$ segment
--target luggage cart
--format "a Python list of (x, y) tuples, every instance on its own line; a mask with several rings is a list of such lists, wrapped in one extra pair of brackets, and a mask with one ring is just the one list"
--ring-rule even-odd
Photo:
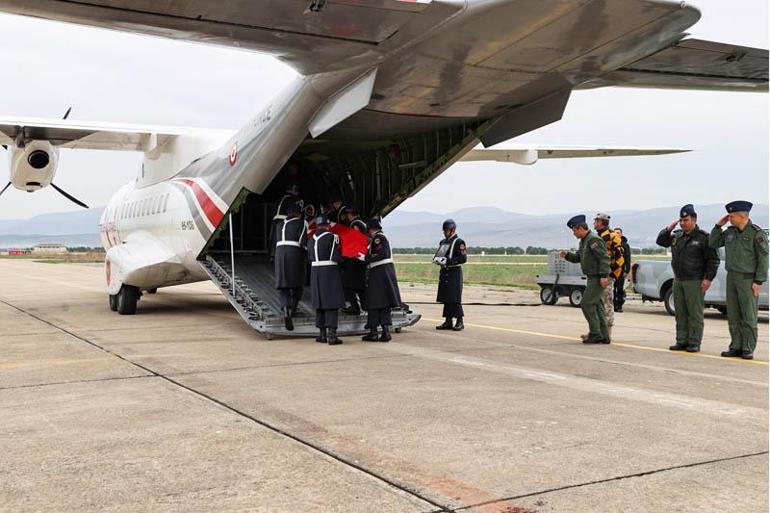
[(571, 263), (560, 257), (558, 251), (551, 251), (548, 255), (548, 274), (536, 275), (536, 283), (541, 286), (540, 298), (543, 305), (552, 305), (556, 304), (560, 296), (567, 296), (572, 307), (579, 307), (586, 287), (586, 276), (582, 274), (580, 264)]

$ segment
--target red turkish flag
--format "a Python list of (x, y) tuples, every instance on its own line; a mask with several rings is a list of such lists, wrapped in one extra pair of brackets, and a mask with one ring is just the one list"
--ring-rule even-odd
[[(337, 223), (330, 226), (329, 231), (338, 235), (340, 240), (341, 252), (343, 257), (352, 258), (357, 258), (359, 253), (366, 254), (368, 248), (369, 238), (359, 231), (342, 224)], [(308, 239), (315, 231), (314, 225), (308, 232)]]

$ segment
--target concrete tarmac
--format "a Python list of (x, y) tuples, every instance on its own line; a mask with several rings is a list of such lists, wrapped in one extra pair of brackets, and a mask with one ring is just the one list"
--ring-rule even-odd
[[(586, 329), (580, 310), (566, 304), (538, 306), (535, 293), (466, 288), (467, 301), (525, 304), (530, 306), (467, 306), (465, 332), (438, 332), (440, 305), (418, 304), (424, 320), (386, 344), (367, 344), (352, 336), (335, 348), (305, 339), (267, 340), (250, 329), (209, 282), (160, 290), (156, 295), (143, 295), (136, 316), (120, 316), (108, 310), (102, 266), (0, 260), (0, 511), (381, 512), (613, 513), (726, 511), (751, 513), (768, 511), (768, 316), (761, 313), (760, 342), (753, 362), (719, 357), (729, 342), (726, 318), (709, 310), (701, 354), (671, 353), (675, 321), (658, 305), (628, 303), (625, 313), (617, 314), (612, 345), (586, 346), (576, 337)], [(436, 291), (432, 286), (401, 286), (406, 302), (431, 302)]]

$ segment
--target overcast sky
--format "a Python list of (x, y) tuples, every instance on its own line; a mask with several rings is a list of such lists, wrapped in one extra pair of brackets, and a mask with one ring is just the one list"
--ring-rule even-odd
[[(768, 204), (768, 94), (608, 88), (574, 93), (562, 121), (503, 144), (598, 145), (690, 148), (692, 153), (671, 156), (544, 161), (530, 167), (507, 164), (467, 163), (456, 165), (400, 208), (407, 210), (427, 210), (441, 213), (472, 206), (494, 206), (512, 211), (536, 214), (622, 209), (641, 209), (692, 203), (721, 203), (738, 198)], [(60, 117), (70, 105), (74, 107), (70, 119), (162, 125), (239, 128), (295, 76), (292, 70), (270, 57), (236, 50), (204, 46), (0, 14), (0, 83), (2, 87), (1, 117)], [(63, 151), (55, 182), (92, 206), (102, 206), (119, 186), (133, 178), (142, 158), (133, 152)], [(768, 48), (768, 0), (701, 0), (692, 3), (702, 9), (703, 19), (690, 30), (693, 37)], [(0, 219), (22, 219), (38, 214), (78, 209), (49, 188), (30, 195), (11, 188), (0, 199)], [(0, 181), (7, 182), (7, 159), (0, 156)]]

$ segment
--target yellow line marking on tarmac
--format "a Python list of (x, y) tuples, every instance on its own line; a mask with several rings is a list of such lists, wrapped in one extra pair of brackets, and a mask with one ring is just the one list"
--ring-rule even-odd
[[(719, 356), (700, 353), (674, 352), (666, 349), (630, 344), (626, 343), (612, 342), (612, 345), (620, 347), (660, 352), (681, 356), (706, 358), (735, 363), (742, 363), (768, 366), (769, 362), (760, 360), (747, 360), (736, 358), (727, 358)], [(464, 322), (465, 326), (482, 328), (492, 330), (508, 332), (531, 335), (548, 338), (552, 338), (575, 341), (580, 339), (575, 337), (532, 331), (470, 323)], [(432, 322), (441, 322), (443, 319), (435, 319), (424, 317), (421, 319)]]

